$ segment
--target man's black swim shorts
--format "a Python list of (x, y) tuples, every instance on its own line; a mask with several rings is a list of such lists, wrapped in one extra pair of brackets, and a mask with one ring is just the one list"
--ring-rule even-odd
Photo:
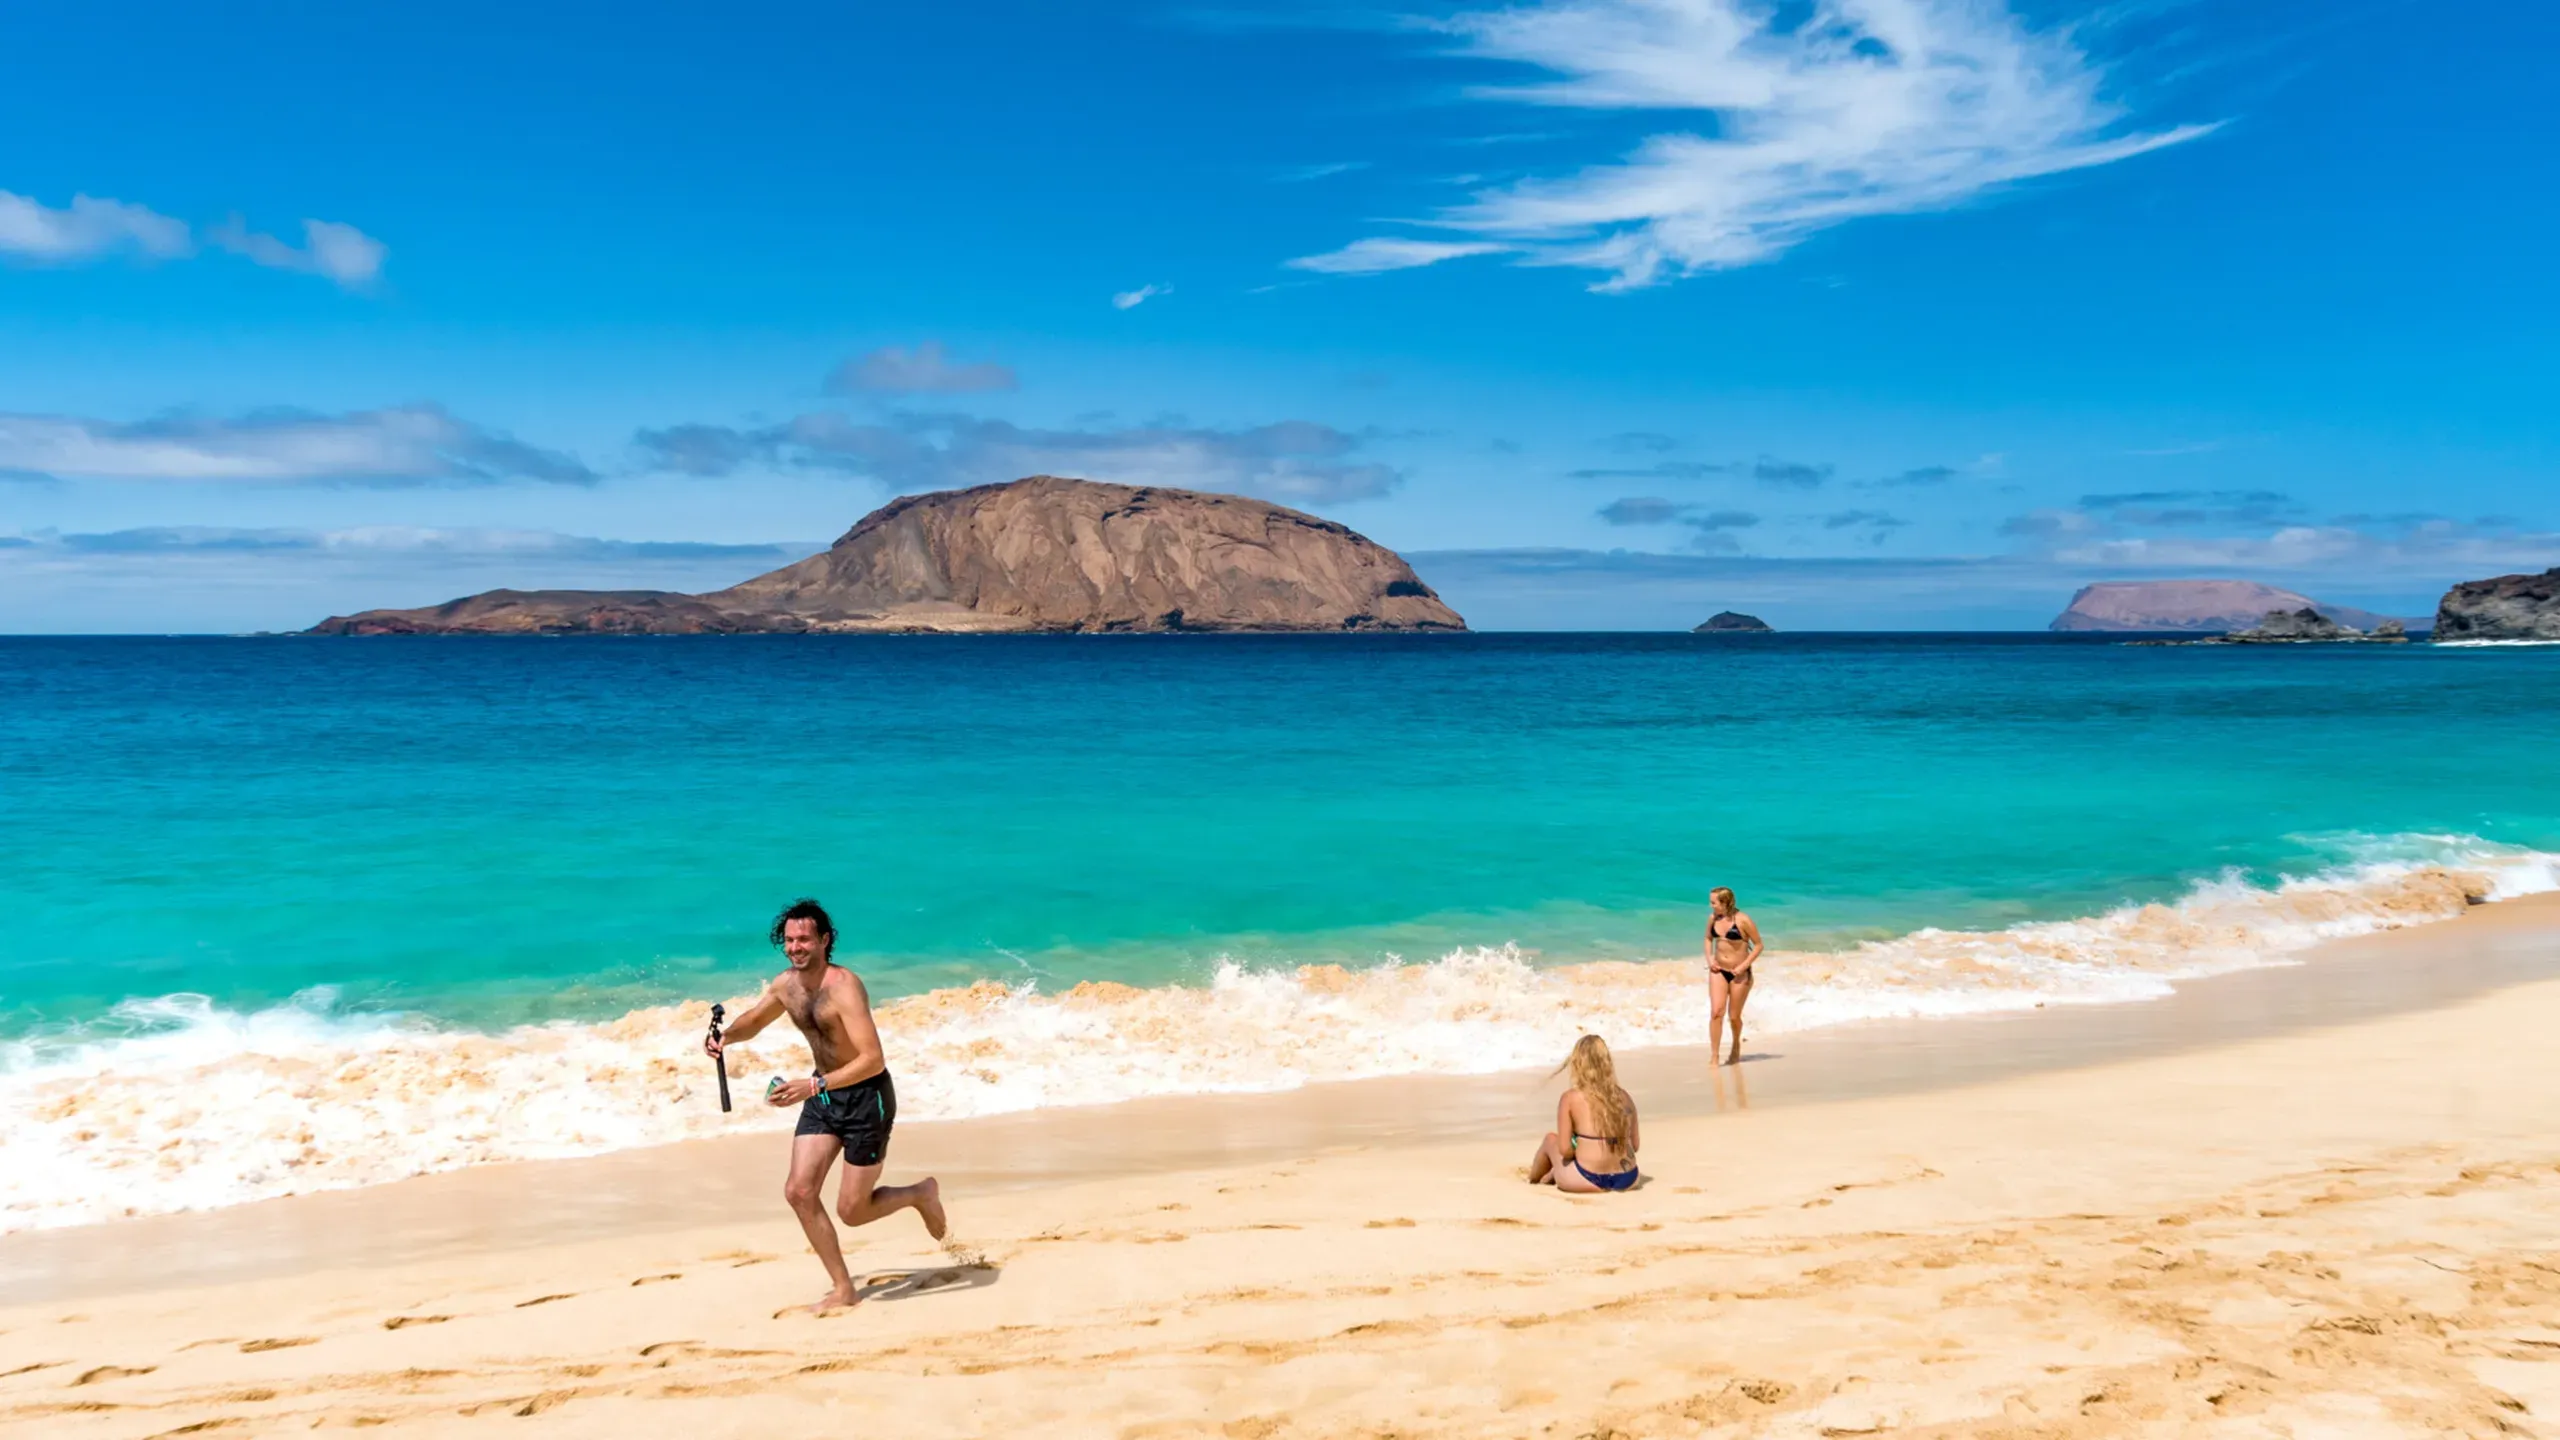
[(891, 1077), (886, 1070), (846, 1087), (820, 1093), (805, 1101), (795, 1132), (799, 1136), (826, 1134), (840, 1139), (847, 1164), (866, 1167), (882, 1163), (898, 1108)]

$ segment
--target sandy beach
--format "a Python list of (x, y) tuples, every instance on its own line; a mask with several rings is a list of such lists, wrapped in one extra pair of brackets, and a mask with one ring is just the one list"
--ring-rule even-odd
[[(381, 1425), (423, 1433), (672, 1434), (1403, 1436), (1938, 1435), (2474, 1435), (2560, 1432), (2560, 990), (2560, 905), (2546, 896), (2352, 943), (2243, 990), (1969, 1027), (1942, 1021), (1933, 1051), (1830, 1035), (1710, 1077), (1694, 1052), (1648, 1051), (1627, 1072), (1648, 1111), (1645, 1187), (1627, 1196), (1575, 1200), (1519, 1182), (1554, 1092), (1526, 1076), (1310, 1091), (1285, 1101), (1115, 1107), (1036, 1119), (1045, 1136), (1012, 1171), (966, 1152), (1034, 1132), (1025, 1119), (902, 1130), (888, 1178), (943, 1167), (956, 1227), (947, 1253), (903, 1215), (848, 1242), (868, 1303), (823, 1320), (785, 1312), (822, 1285), (778, 1199), (781, 1145), (767, 1136), (528, 1166), (0, 1241), (0, 1428), (32, 1435), (260, 1434)], [(1199, 1119), (1257, 1103), (1299, 1107), (1255, 1137)], [(398, 1238), (422, 1205), (450, 1222), (415, 1245)], [(1427, 1127), (1373, 1114), (1404, 1092)]]

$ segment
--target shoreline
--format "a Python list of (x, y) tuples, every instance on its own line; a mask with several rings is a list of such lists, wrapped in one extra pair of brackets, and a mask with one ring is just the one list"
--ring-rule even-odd
[[(1857, 1022), (1749, 1041), (1743, 1066), (1710, 1068), (1703, 1046), (1663, 1046), (1621, 1052), (1620, 1069), (1653, 1123), (1941, 1092), (2202, 1051), (2460, 1005), (2498, 991), (2560, 978), (2560, 892), (2480, 905), (2453, 919), (2324, 943), (2292, 962), (2186, 980), (2165, 998), (1952, 1017)], [(47, 1302), (536, 1248), (595, 1235), (636, 1236), (786, 1217), (776, 1198), (785, 1143), (779, 1130), (684, 1141), (567, 1159), (496, 1162), (370, 1186), (0, 1236), (0, 1291)], [(936, 1172), (952, 1196), (999, 1194), (1341, 1153), (1488, 1141), (1542, 1131), (1555, 1087), (1542, 1069), (1459, 1076), (1405, 1076), (1325, 1082), (1272, 1093), (1174, 1096), (899, 1126), (886, 1181)]]
[[(703, 1011), (680, 1003), (645, 1006), (605, 1020), (486, 1030), (426, 1028), (289, 1001), (257, 1012), (230, 1012), (197, 994), (134, 1002), (134, 1017), (177, 1027), (82, 1045), (0, 1076), (0, 1230), (21, 1233), (216, 1210), (518, 1162), (594, 1157), (722, 1136), (775, 1133), (788, 1119), (718, 1112), (696, 1046)], [(878, 1013), (909, 1124), (1073, 1112), (1158, 1098), (1270, 1095), (1373, 1078), (1491, 1075), (1546, 1066), (1582, 1032), (1603, 1033), (1621, 1054), (1703, 1044), (1710, 1002), (1705, 973), (1692, 959), (1548, 961), (1510, 946), (1454, 950), (1431, 961), (1254, 968), (1223, 961), (1210, 978), (1142, 987), (1095, 980), (1059, 989), (985, 979), (883, 1002)], [(2464, 916), (2484, 898), (2560, 892), (2560, 855), (2456, 835), (2409, 834), (2357, 840), (2338, 864), (2257, 884), (2234, 872), (2194, 882), (2180, 899), (1981, 930), (1918, 929), (1833, 950), (1770, 950), (1750, 1018), (1762, 1038), (1869, 1034), (1878, 1019), (1962, 1024), (1962, 1018), (2160, 998), (2212, 975), (2293, 964), (2323, 941), (2421, 927)], [(789, 1036), (734, 1048), (731, 1068), (742, 1077), (793, 1071), (801, 1062)]]
[[(2382, 940), (2328, 975), (2347, 1007), (2318, 1013), (2225, 989), (2229, 1033), (2165, 1035), (2147, 1056), (1973, 1078), (1953, 1087), (1682, 1115), (1648, 1103), (1644, 1185), (1624, 1196), (1573, 1198), (1519, 1182), (1540, 1113), (1493, 1139), (1358, 1138), (1329, 1152), (952, 1195), (956, 1239), (985, 1253), (975, 1265), (942, 1255), (901, 1215), (847, 1245), (867, 1303), (821, 1320), (790, 1312), (820, 1281), (770, 1191), (739, 1217), (652, 1231), (608, 1223), (540, 1243), (0, 1307), (0, 1425), (77, 1440), (224, 1429), (246, 1435), (367, 1426), (440, 1436), (511, 1418), (545, 1434), (1203, 1437), (1291, 1440), (1520, 1434), (1670, 1436), (2316, 1434), (2339, 1437), (2532, 1433), (2560, 1414), (2560, 1284), (2548, 1238), (2560, 1223), (2560, 980), (2525, 975), (2560, 958), (2559, 905), (2529, 903)], [(2507, 982), (2465, 991), (2478, 954)], [(393, 1187), (320, 1199), (378, 1204)]]

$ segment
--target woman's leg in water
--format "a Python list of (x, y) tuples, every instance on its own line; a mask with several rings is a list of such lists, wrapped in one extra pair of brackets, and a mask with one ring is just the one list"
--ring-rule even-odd
[(1742, 1058), (1742, 1036), (1744, 1007), (1754, 985), (1754, 977), (1750, 971), (1745, 971), (1735, 984), (1731, 985), (1728, 1010), (1731, 1036), (1731, 1050), (1729, 1063), (1738, 1064)]
[(1722, 1042), (1729, 1002), (1729, 987), (1722, 975), (1711, 968), (1709, 980), (1711, 1003), (1710, 1041), (1711, 1065), (1721, 1063)]

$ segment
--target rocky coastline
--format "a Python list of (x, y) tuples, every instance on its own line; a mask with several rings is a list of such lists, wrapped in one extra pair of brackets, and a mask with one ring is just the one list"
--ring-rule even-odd
[(2560, 642), (2560, 566), (2539, 574), (2516, 574), (2456, 584), (2441, 598), (2432, 637), (2438, 642)]

